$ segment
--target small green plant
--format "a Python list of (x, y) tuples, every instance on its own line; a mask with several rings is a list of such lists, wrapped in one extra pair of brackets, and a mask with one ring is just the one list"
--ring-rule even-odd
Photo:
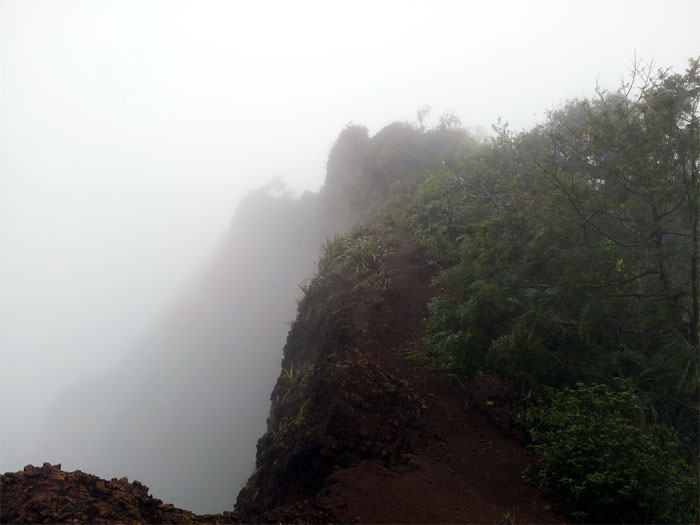
[(284, 376), (287, 380), (290, 385), (295, 385), (302, 382), (305, 382), (312, 373), (314, 368), (313, 364), (309, 363), (300, 366), (296, 366), (292, 363), (289, 368), (282, 368)]
[(310, 398), (307, 398), (306, 400), (301, 406), (295, 419), (295, 425), (297, 429), (300, 427), (304, 420), (304, 412), (310, 401)]
[(515, 517), (510, 511), (506, 511), (503, 516), (502, 519), (502, 523), (506, 525), (513, 525), (515, 522)]
[(292, 365), (290, 365), (289, 369), (283, 368), (283, 372), (285, 377), (288, 381), (290, 384), (294, 384), (298, 376), (298, 372), (293, 363)]
[(287, 368), (283, 367), (282, 372), (285, 379), (287, 387), (281, 401), (282, 403), (286, 403), (292, 399), (298, 398), (303, 391), (313, 373), (314, 365), (310, 363), (306, 363), (302, 365), (294, 365), (293, 363)]

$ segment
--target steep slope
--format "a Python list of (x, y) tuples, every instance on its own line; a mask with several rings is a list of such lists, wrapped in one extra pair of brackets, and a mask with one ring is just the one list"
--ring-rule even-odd
[(564, 520), (542, 495), (521, 480), (521, 470), (533, 461), (529, 454), (488, 421), (458, 378), (413, 364), (402, 356), (418, 341), (430, 291), (429, 281), (434, 273), (411, 244), (407, 232), (399, 232), (385, 259), (392, 283), (381, 293), (363, 288), (362, 284), (346, 279), (336, 265), (318, 275), (300, 305), (298, 318), (289, 334), (281, 373), (272, 395), (273, 403), (266, 434), (259, 440), (256, 471), (238, 497), (237, 508), (245, 521), (268, 522), (308, 521), (369, 522), (498, 522), (511, 515), (521, 522), (552, 522)]

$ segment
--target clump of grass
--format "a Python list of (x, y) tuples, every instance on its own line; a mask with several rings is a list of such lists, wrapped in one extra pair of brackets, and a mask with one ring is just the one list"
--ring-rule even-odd
[(300, 384), (306, 384), (314, 369), (314, 365), (308, 362), (301, 365), (295, 365), (292, 363), (289, 368), (283, 368), (283, 373), (290, 386), (294, 386)]
[(362, 236), (355, 238), (351, 238), (344, 243), (344, 248), (341, 254), (342, 259), (345, 265), (353, 274), (357, 279), (380, 268), (381, 267), (388, 252), (381, 242), (369, 236)]
[(308, 362), (302, 365), (296, 365), (292, 364), (287, 368), (282, 368), (283, 377), (286, 379), (287, 385), (286, 391), (282, 399), (282, 403), (285, 403), (291, 399), (297, 398), (299, 394), (306, 387), (314, 369), (314, 365)]
[(346, 244), (346, 237), (342, 236), (337, 236), (332, 239), (328, 238), (322, 246), (321, 256), (318, 261), (318, 274), (320, 275), (324, 273), (339, 262), (341, 259), (345, 250)]
[(392, 283), (391, 278), (392, 271), (387, 266), (386, 259), (390, 252), (387, 246), (393, 241), (393, 235), (389, 232), (382, 232), (378, 235), (356, 232), (356, 233), (327, 239), (323, 245), (317, 265), (317, 274), (310, 280), (306, 280), (299, 286), (305, 296), (300, 300), (300, 304), (330, 287), (343, 281), (355, 283), (355, 289), (363, 289), (379, 292), (389, 289)]
[(318, 264), (319, 272), (321, 276), (334, 272), (356, 283), (356, 287), (377, 291), (383, 291), (391, 287), (391, 272), (387, 266), (386, 259), (390, 252), (383, 241), (372, 235), (366, 234), (361, 235), (336, 237), (332, 240), (328, 239), (324, 246), (323, 252)]

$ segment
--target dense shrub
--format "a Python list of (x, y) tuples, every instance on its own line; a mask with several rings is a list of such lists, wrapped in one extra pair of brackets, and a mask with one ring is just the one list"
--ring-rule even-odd
[(532, 408), (528, 414), (528, 423), (534, 443), (533, 447), (539, 454), (539, 466), (530, 476), (540, 487), (549, 486), (560, 490), (570, 498), (576, 516), (586, 521), (607, 522), (690, 522), (697, 518), (697, 469), (691, 466), (695, 463), (672, 429), (661, 424), (643, 425), (643, 407), (635, 394), (619, 385), (614, 390), (598, 384), (588, 386), (578, 383), (574, 389), (567, 388), (557, 393), (546, 407)]
[[(493, 141), (458, 162), (446, 163), (420, 186), (408, 220), (418, 242), (443, 270), (434, 282), (436, 294), (429, 305), (425, 347), (449, 369), (473, 376), (481, 371), (494, 372), (537, 394), (558, 391), (549, 407), (531, 411), (530, 422), (542, 464), (535, 477), (543, 485), (555, 486), (568, 494), (579, 515), (588, 521), (682, 521), (697, 518), (697, 477), (698, 419), (700, 308), (700, 164), (700, 62), (692, 59), (686, 74), (636, 72), (632, 82), (616, 93), (600, 91), (594, 100), (574, 100), (549, 113), (543, 124), (518, 134), (501, 127)], [(617, 384), (615, 390), (599, 386)]]

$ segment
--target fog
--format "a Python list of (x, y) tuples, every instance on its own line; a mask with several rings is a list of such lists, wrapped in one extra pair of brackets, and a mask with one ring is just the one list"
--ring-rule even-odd
[(0, 470), (5, 472), (48, 461), (110, 478), (125, 476), (145, 482), (157, 497), (197, 512), (216, 512), (232, 507), (237, 490), (253, 469), (256, 439), (262, 434), (289, 321), (293, 320), (299, 283), (312, 273), (319, 243), (333, 231), (315, 219), (313, 194), (322, 187), (328, 153), (339, 131), (350, 121), (367, 125), (373, 134), (394, 120), (414, 120), (417, 108), (431, 104), (430, 126), (444, 110), (453, 110), (465, 125), (488, 129), (500, 116), (517, 130), (528, 126), (568, 98), (592, 94), (596, 83), (615, 89), (634, 55), (680, 72), (700, 50), (698, 1), (572, 2), (362, 2), (0, 1)]

